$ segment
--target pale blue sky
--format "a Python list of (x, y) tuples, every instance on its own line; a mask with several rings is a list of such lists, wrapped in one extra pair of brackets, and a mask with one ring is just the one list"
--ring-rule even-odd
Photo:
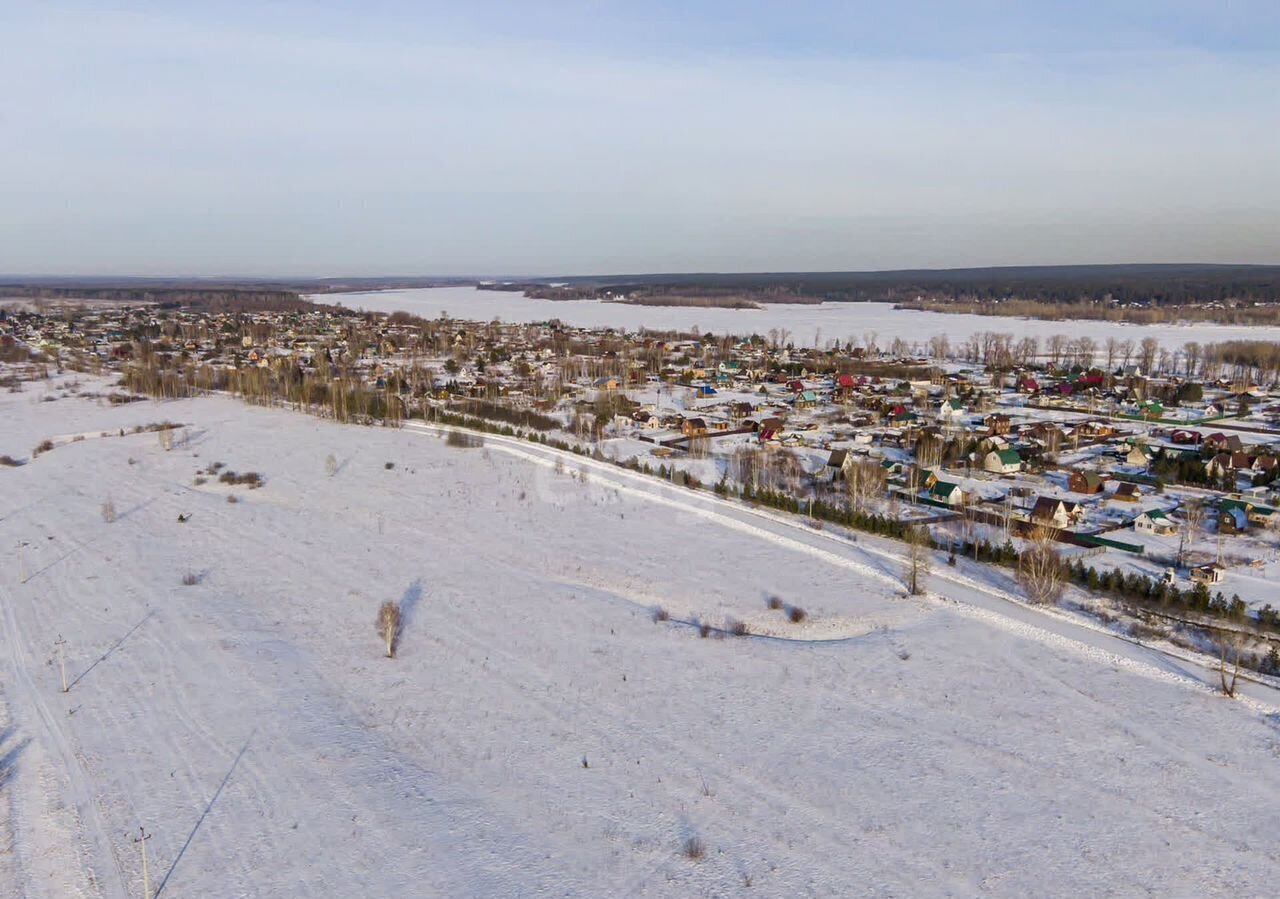
[(179, 3), (0, 2), (0, 273), (319, 275), (834, 269), (1121, 261), (1280, 262), (1280, 5), (1274, 2), (928, 2), (924, 3), (570, 2)]

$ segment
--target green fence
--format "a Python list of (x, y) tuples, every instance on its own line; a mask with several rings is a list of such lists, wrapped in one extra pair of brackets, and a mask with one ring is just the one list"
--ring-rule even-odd
[(1076, 534), (1076, 538), (1082, 543), (1086, 545), (1112, 548), (1136, 554), (1144, 554), (1144, 546), (1112, 540), (1094, 535)]

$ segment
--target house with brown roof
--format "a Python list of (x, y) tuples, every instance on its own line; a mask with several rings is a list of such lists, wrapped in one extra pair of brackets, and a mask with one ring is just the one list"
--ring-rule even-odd
[(1141, 491), (1137, 484), (1129, 482), (1117, 482), (1116, 487), (1110, 498), (1116, 501), (1135, 503), (1140, 501), (1141, 497)]
[(1068, 477), (1068, 489), (1072, 492), (1090, 495), (1103, 492), (1106, 481), (1105, 476), (1089, 471), (1072, 471)]
[(1057, 498), (1040, 496), (1037, 499), (1030, 513), (1031, 520), (1038, 524), (1059, 528), (1066, 528), (1078, 520), (1083, 511), (1079, 504)]

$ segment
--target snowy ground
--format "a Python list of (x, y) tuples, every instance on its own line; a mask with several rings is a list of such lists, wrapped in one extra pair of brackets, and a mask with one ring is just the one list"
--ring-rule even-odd
[[(901, 896), (1268, 895), (1280, 875), (1280, 724), (1273, 692), (1259, 685), (1239, 702), (1212, 695), (1206, 670), (1002, 599), (1006, 575), (940, 568), (928, 598), (904, 598), (886, 544), (851, 543), (575, 458), (557, 471), (549, 451), (490, 439), (483, 449), (454, 449), (426, 429), (366, 429), (215, 399), (108, 406), (70, 396), (41, 404), (42, 384), (0, 397), (0, 453), (25, 458), (40, 440), (90, 434), (0, 473), (0, 547), (11, 559), (0, 573), (0, 895), (38, 898), (138, 896), (137, 827), (150, 831), (151, 891), (159, 896)], [(401, 601), (408, 618), (399, 659), (382, 659), (372, 620), (384, 599)], [(165, 452), (154, 434), (96, 436), (165, 419), (189, 424), (190, 444)], [(260, 490), (192, 481), (213, 461), (267, 478)], [(739, 618), (764, 636), (699, 638), (693, 619), (719, 626)], [(765, 607), (766, 593), (804, 607), (809, 619), (797, 625)], [(65, 638), (70, 693), (61, 694), (54, 640)], [(700, 861), (681, 853), (690, 836), (706, 846)], [(100, 509), (109, 495), (119, 516), (106, 523)]]
[(994, 332), (1045, 338), (1060, 334), (1091, 337), (1101, 345), (1109, 336), (1136, 342), (1150, 335), (1172, 350), (1190, 341), (1211, 342), (1238, 339), (1280, 339), (1280, 328), (1233, 326), (1206, 324), (1137, 325), (1100, 321), (1054, 321), (900, 310), (887, 303), (828, 303), (813, 305), (776, 304), (753, 310), (683, 307), (654, 307), (594, 301), (555, 301), (529, 298), (518, 292), (482, 291), (469, 287), (445, 287), (318, 295), (310, 298), (323, 303), (338, 302), (350, 308), (387, 312), (404, 311), (434, 319), (445, 312), (454, 318), (479, 321), (533, 322), (557, 319), (574, 326), (689, 330), (695, 327), (714, 334), (765, 335), (772, 329), (786, 329), (797, 345), (808, 346), (832, 340), (861, 342), (868, 331), (876, 334), (879, 346), (886, 347), (897, 337), (916, 344), (937, 335), (948, 335), (953, 347), (977, 333)]

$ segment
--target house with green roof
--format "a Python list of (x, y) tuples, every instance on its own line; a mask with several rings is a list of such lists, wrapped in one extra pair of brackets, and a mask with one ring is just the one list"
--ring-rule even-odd
[(1224, 498), (1219, 502), (1219, 528), (1225, 533), (1244, 531), (1251, 525), (1265, 526), (1272, 521), (1276, 510), (1271, 507), (1255, 504), (1244, 499)]
[(967, 496), (959, 484), (932, 478), (933, 482), (929, 489), (929, 499), (952, 506), (958, 506), (965, 503)]
[(1163, 404), (1158, 400), (1152, 399), (1138, 403), (1136, 408), (1137, 414), (1146, 419), (1153, 419), (1161, 417), (1164, 412)]
[(966, 412), (964, 404), (958, 399), (950, 398), (942, 402), (940, 408), (940, 417), (945, 420), (953, 420), (961, 418)]
[(985, 455), (983, 462), (983, 469), (988, 472), (1002, 474), (1013, 474), (1022, 470), (1022, 461), (1017, 451), (1011, 448), (992, 450)]
[(1132, 523), (1135, 531), (1160, 536), (1172, 536), (1177, 534), (1179, 526), (1161, 509), (1152, 509), (1143, 512), (1134, 519)]

